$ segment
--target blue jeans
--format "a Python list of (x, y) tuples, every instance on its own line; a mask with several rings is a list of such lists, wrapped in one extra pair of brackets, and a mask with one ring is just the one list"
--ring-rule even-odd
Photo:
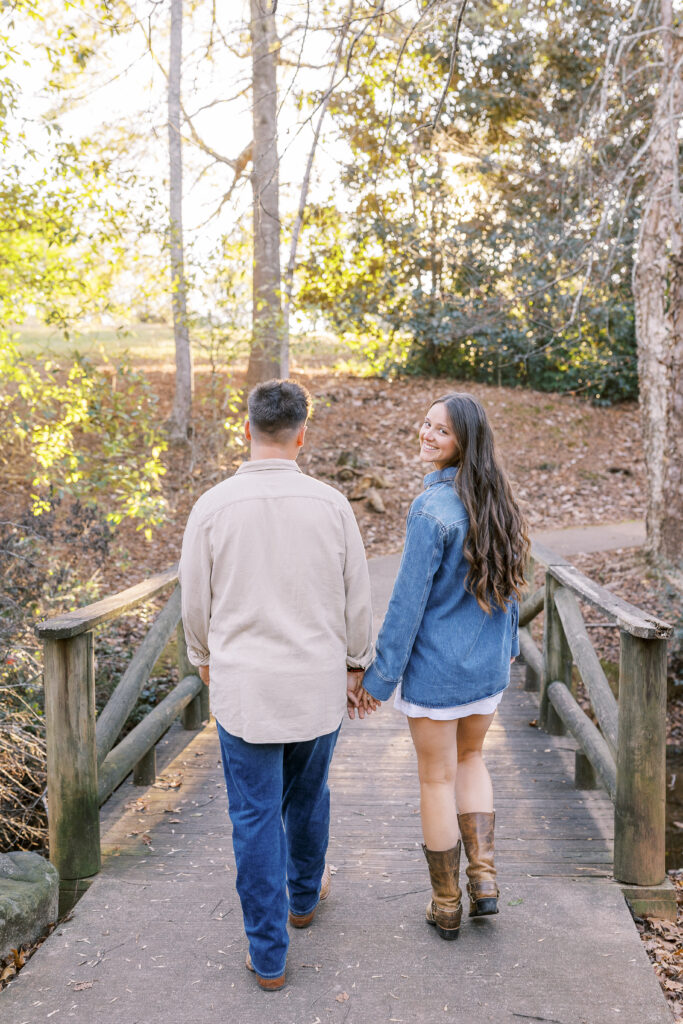
[(327, 783), (329, 768), (339, 731), (302, 742), (278, 744), (251, 744), (227, 732), (217, 723), (233, 833), (233, 845), (237, 870), (236, 885), (241, 904), (252, 963), (257, 973), (264, 978), (278, 977), (284, 973), (289, 940), (287, 930), (288, 908), (296, 915), (305, 915), (315, 908), (318, 903), (329, 835), (330, 797)]

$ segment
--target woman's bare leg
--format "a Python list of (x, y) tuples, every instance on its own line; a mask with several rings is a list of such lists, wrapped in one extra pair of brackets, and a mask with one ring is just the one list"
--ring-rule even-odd
[(482, 750), (485, 737), (494, 717), (495, 713), (488, 715), (472, 715), (455, 721), (457, 728), (457, 769), (455, 787), (457, 809), (459, 813), (484, 812), (493, 812), (493, 792), (490, 776), (483, 758)]
[(420, 786), (420, 805), (423, 836), (426, 847), (432, 851), (443, 851), (453, 849), (459, 838), (455, 797), (456, 783), (456, 773), (458, 769), (457, 735), (458, 721), (435, 721), (425, 718), (408, 718), (410, 729), (417, 755)]

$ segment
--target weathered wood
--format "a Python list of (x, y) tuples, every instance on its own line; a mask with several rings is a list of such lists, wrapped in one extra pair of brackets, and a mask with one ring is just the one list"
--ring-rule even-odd
[(50, 853), (50, 859), (63, 879), (85, 878), (98, 872), (100, 867), (100, 844), (95, 733), (94, 647), (92, 631), (72, 639), (46, 640), (44, 646), (44, 670)]
[(639, 917), (647, 917), (672, 921), (676, 922), (678, 910), (676, 890), (671, 880), (667, 878), (660, 885), (647, 886), (621, 885), (621, 890), (633, 913)]
[(177, 579), (177, 565), (119, 593), (105, 598), (92, 604), (44, 621), (37, 624), (35, 628), (36, 635), (42, 639), (62, 639), (77, 636), (103, 622), (118, 617), (127, 611), (152, 598)]
[(133, 771), (133, 783), (137, 786), (151, 786), (155, 782), (156, 776), (156, 747), (152, 746), (135, 765)]
[(617, 769), (612, 755), (604, 738), (597, 728), (585, 714), (567, 687), (560, 681), (553, 681), (548, 688), (548, 695), (559, 716), (569, 731), (575, 738), (590, 761), (600, 781), (613, 800), (615, 796)]
[(571, 691), (572, 681), (572, 663), (571, 654), (555, 602), (555, 595), (560, 586), (551, 574), (547, 571), (545, 585), (544, 631), (543, 670), (540, 695), (539, 722), (542, 729), (552, 735), (562, 735), (564, 731), (562, 720), (555, 714), (554, 706), (548, 699), (548, 686), (555, 681), (562, 681)]
[[(183, 725), (185, 729), (192, 730), (200, 728), (203, 721), (207, 721), (210, 715), (208, 686), (203, 685), (197, 697), (186, 707), (183, 713)], [(179, 677), (182, 679), (190, 675), (198, 675), (198, 670), (190, 661), (187, 654), (187, 648), (183, 625), (181, 620), (177, 627), (177, 658)]]
[(98, 763), (102, 763), (114, 744), (121, 730), (132, 711), (155, 663), (166, 646), (180, 619), (180, 588), (176, 587), (173, 593), (159, 614), (132, 658), (127, 668), (98, 718), (96, 729)]
[[(189, 731), (201, 728), (202, 724), (201, 690), (194, 699), (187, 705), (183, 711), (182, 720), (183, 728)], [(205, 688), (203, 683), (201, 687)]]
[(666, 733), (666, 642), (662, 640), (644, 640), (621, 630), (620, 669), (618, 778), (615, 810), (615, 846), (614, 873), (618, 881), (642, 886), (657, 885), (665, 879), (665, 802), (666, 784), (665, 761)]
[(599, 785), (595, 771), (592, 764), (587, 756), (580, 750), (575, 751), (575, 766), (574, 783), (576, 789), (585, 790), (595, 790)]
[(616, 757), (618, 742), (618, 705), (587, 632), (583, 617), (574, 594), (564, 587), (555, 592), (555, 602), (573, 658), (588, 692), (596, 716), (613, 756)]
[(533, 542), (531, 547), (535, 558), (547, 566), (549, 572), (557, 581), (594, 606), (602, 610), (617, 623), (620, 629), (634, 636), (645, 638), (669, 638), (673, 632), (672, 625), (646, 613), (618, 597), (583, 574), (566, 560), (543, 545)]
[(524, 599), (520, 606), (519, 613), (519, 623), (520, 627), (526, 626), (543, 610), (545, 597), (545, 587), (539, 587), (535, 592)]
[(158, 741), (174, 719), (197, 694), (203, 685), (198, 676), (193, 675), (185, 678), (110, 752), (100, 768), (98, 790), (99, 804), (103, 803), (132, 770), (134, 766), (154, 744)]
[(543, 655), (533, 640), (528, 629), (521, 627), (519, 633), (520, 652), (524, 660), (526, 667), (525, 690), (536, 692), (540, 690), (543, 673)]

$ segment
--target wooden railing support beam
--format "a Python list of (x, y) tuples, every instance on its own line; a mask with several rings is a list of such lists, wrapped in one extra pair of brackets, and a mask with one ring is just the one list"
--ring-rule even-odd
[(63, 879), (80, 879), (96, 874), (100, 868), (100, 844), (98, 782), (95, 734), (95, 697), (93, 632), (88, 631), (69, 639), (47, 639), (44, 643), (44, 670), (47, 758), (50, 859)]
[[(201, 691), (185, 709), (183, 713), (183, 727), (187, 730), (195, 730), (200, 728), (203, 721), (208, 720), (210, 715), (209, 706), (209, 694), (207, 686), (202, 686)], [(177, 659), (179, 678), (183, 679), (190, 675), (198, 675), (198, 670), (189, 660), (187, 653), (187, 648), (182, 619), (177, 626)]]
[(618, 709), (616, 701), (588, 634), (578, 603), (572, 592), (564, 588), (559, 588), (555, 594), (555, 602), (573, 659), (579, 671), (591, 701), (596, 716), (606, 740), (615, 758), (618, 746)]
[(526, 666), (525, 684), (524, 689), (531, 692), (536, 692), (540, 691), (543, 674), (543, 655), (533, 640), (527, 628), (522, 627), (519, 632), (520, 652)]
[(620, 652), (619, 715), (619, 739), (615, 809), (615, 835), (614, 874), (618, 881), (640, 886), (658, 885), (665, 879), (665, 804), (666, 782), (665, 761), (666, 739), (666, 641), (662, 639), (641, 639), (622, 630)]
[(156, 746), (150, 748), (136, 764), (133, 770), (133, 783), (137, 786), (144, 786), (148, 787), (153, 785), (156, 779)]
[(548, 697), (548, 687), (555, 681), (563, 682), (571, 692), (571, 673), (572, 663), (571, 654), (554, 598), (557, 591), (561, 586), (548, 571), (545, 583), (543, 673), (540, 696), (539, 719), (539, 726), (551, 735), (563, 735), (565, 731), (564, 725)]

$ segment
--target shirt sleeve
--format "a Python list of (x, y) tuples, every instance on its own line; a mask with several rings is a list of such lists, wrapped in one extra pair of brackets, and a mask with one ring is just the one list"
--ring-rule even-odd
[(346, 554), (344, 568), (344, 582), (346, 598), (345, 612), (347, 643), (347, 665), (365, 669), (372, 659), (373, 649), (372, 638), (373, 634), (371, 592), (368, 565), (362, 538), (353, 511), (349, 508), (344, 517), (344, 524), (346, 543)]
[(363, 685), (371, 695), (380, 700), (387, 700), (402, 678), (408, 663), (431, 589), (433, 578), (443, 558), (445, 535), (444, 526), (431, 516), (419, 512), (409, 514), (404, 551), (385, 618), (378, 637), (375, 660), (364, 676)]
[(184, 534), (178, 574), (181, 587), (181, 598), (182, 618), (187, 646), (188, 657), (193, 666), (209, 665), (209, 654), (208, 641), (211, 607), (211, 559), (210, 544), (207, 529), (197, 521), (197, 516), (191, 512)]

